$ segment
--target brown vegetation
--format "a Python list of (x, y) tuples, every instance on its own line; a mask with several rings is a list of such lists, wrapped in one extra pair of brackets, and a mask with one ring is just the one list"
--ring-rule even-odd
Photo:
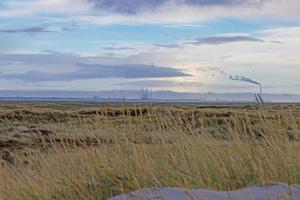
[(2, 159), (2, 164), (0, 168), (0, 199), (106, 199), (114, 195), (146, 187), (175, 186), (189, 188), (208, 188), (220, 190), (236, 189), (247, 186), (272, 182), (300, 183), (300, 109), (300, 105), (228, 106), (166, 105), (127, 105), (65, 104), (53, 104), (41, 103), (31, 104), (19, 103), (15, 105), (7, 103), (2, 103), (0, 109), (0, 152)]

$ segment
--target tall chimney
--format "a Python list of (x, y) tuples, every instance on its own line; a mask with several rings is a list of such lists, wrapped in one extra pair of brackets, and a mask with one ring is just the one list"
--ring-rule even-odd
[(262, 85), (260, 83), (260, 94), (262, 94)]

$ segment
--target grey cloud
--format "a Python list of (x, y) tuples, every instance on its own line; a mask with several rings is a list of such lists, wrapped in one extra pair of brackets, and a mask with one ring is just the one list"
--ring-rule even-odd
[[(144, 87), (169, 87), (182, 86), (182, 84), (184, 83), (175, 81), (167, 80), (139, 80), (137, 81), (123, 82), (116, 84), (120, 86), (131, 87), (139, 86)], [(189, 81), (189, 84), (203, 84), (201, 83), (190, 83)], [(187, 84), (186, 82), (185, 84)]]
[(192, 40), (185, 43), (185, 44), (196, 45), (201, 45), (205, 44), (212, 45), (216, 45), (228, 43), (239, 42), (265, 42), (265, 41), (260, 39), (244, 36), (215, 36), (217, 37), (212, 37), (196, 38)]
[(138, 12), (142, 12), (146, 10), (151, 10), (166, 5), (180, 5), (203, 6), (211, 6), (215, 5), (222, 6), (227, 6), (249, 4), (249, 3), (254, 4), (259, 4), (266, 0), (259, 1), (247, 0), (87, 0), (92, 3), (95, 8), (98, 9), (112, 12), (116, 12), (130, 14), (134, 14)]
[(229, 43), (238, 42), (268, 42), (263, 40), (251, 37), (245, 36), (211, 36), (213, 37), (194, 38), (185, 42), (184, 42), (181, 44), (155, 44), (156, 47), (166, 48), (173, 49), (180, 49), (187, 45), (192, 45), (196, 46), (201, 45), (217, 45)]
[(132, 64), (110, 65), (92, 64), (78, 64), (81, 68), (82, 71), (86, 70), (95, 72), (95, 74), (103, 75), (105, 77), (127, 78), (141, 78), (168, 77), (172, 77), (189, 76), (188, 74), (184, 73), (180, 70), (174, 68), (157, 66), (158, 65), (154, 65)]
[(65, 27), (61, 28), (58, 30), (52, 30), (47, 27), (37, 26), (33, 27), (26, 28), (14, 29), (0, 29), (0, 33), (12, 34), (19, 33), (47, 33), (62, 32), (66, 32), (74, 30), (73, 28)]
[(276, 41), (272, 40), (274, 41), (269, 41), (269, 42), (277, 44), (284, 44), (284, 42), (280, 41)]
[(108, 78), (128, 78), (126, 79), (144, 78), (172, 77), (189, 76), (189, 75), (179, 70), (173, 68), (156, 66), (152, 65), (131, 64), (115, 65), (87, 64), (79, 63), (77, 65), (78, 69), (74, 71), (66, 73), (59, 73), (45, 72), (37, 70), (31, 70), (24, 73), (16, 73), (6, 74), (0, 73), (0, 79), (17, 80), (22, 80), (35, 82), (42, 81), (67, 81), (87, 79)]
[(179, 49), (183, 48), (183, 46), (178, 44), (155, 44), (153, 45), (160, 48), (175, 49)]
[(225, 60), (233, 57), (232, 55), (227, 55), (223, 56), (220, 56), (220, 58)]
[(198, 69), (198, 71), (205, 72), (209, 72), (210, 70), (210, 72), (214, 71), (218, 71), (221, 69), (217, 67), (202, 67)]
[(117, 51), (121, 51), (132, 50), (136, 50), (136, 48), (130, 47), (103, 47), (102, 49), (106, 50)]
[(49, 65), (61, 65), (73, 63), (77, 62), (81, 62), (84, 58), (80, 56), (75, 54), (61, 53), (53, 51), (46, 50), (43, 54), (0, 54), (0, 60), (3, 62), (18, 62), (23, 63), (29, 65), (42, 65), (40, 66)]
[(4, 29), (0, 30), (1, 33), (31, 33), (44, 32), (48, 33), (46, 32), (53, 32), (49, 30), (46, 29), (48, 28), (40, 27), (29, 27), (31, 28), (15, 29)]
[(154, 8), (163, 4), (167, 2), (168, 0), (120, 0), (90, 0), (88, 1), (92, 2), (95, 8), (112, 12), (116, 12), (132, 14), (143, 10), (148, 9)]

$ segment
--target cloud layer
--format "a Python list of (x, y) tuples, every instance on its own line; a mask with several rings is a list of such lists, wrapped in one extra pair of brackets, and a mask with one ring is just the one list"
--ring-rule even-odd
[(14, 1), (6, 4), (6, 9), (0, 12), (0, 17), (8, 17), (29, 16), (36, 15), (45, 16), (53, 14), (64, 15), (60, 20), (70, 20), (79, 23), (85, 23), (102, 25), (119, 24), (178, 24), (197, 23), (217, 18), (243, 17), (248, 18), (275, 17), (279, 19), (285, 19), (285, 18), (297, 20), (300, 15), (299, 9), (300, 5), (300, 0), (289, 0), (287, 4), (285, 0), (55, 0), (51, 1), (37, 0), (30, 0), (26, 1)]
[[(250, 18), (255, 19), (271, 17), (271, 18), (286, 19), (296, 19), (296, 17), (300, 17), (299, 6), (300, 8), (300, 1), (296, 0), (291, 0), (287, 3), (283, 0), (200, 0), (151, 0), (147, 1), (141, 0), (89, 0), (95, 13), (79, 17), (78, 19), (83, 22), (101, 25), (116, 24), (180, 24), (199, 23), (218, 18)], [(100, 13), (111, 13), (107, 16)]]
[[(185, 73), (180, 70), (174, 68), (157, 66), (155, 65), (131, 64), (108, 65), (100, 64), (72, 63), (72, 61), (80, 60), (83, 61), (88, 59), (80, 57), (73, 56), (68, 59), (59, 60), (53, 60), (51, 65), (57, 64), (62, 65), (66, 64), (68, 65), (72, 65), (77, 68), (71, 71), (65, 72), (50, 72), (39, 70), (29, 70), (22, 73), (0, 73), (0, 79), (15, 80), (21, 80), (34, 82), (47, 81), (68, 81), (90, 79), (117, 78), (133, 79), (140, 78), (153, 78), (180, 77), (189, 76), (189, 74)], [(17, 62), (34, 64), (42, 64), (42, 62), (49, 65), (49, 62), (46, 62), (47, 58), (56, 58), (55, 55), (31, 55), (29, 60), (25, 55), (22, 60), (19, 56), (14, 55), (10, 58), (17, 57), (19, 59), (7, 59), (7, 62)]]

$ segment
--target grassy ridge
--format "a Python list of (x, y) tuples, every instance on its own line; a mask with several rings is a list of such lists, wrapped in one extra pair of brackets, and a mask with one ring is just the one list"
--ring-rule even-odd
[(251, 185), (272, 182), (300, 183), (300, 145), (299, 141), (300, 131), (300, 107), (295, 105), (287, 106), (277, 106), (209, 107), (185, 106), (121, 106), (117, 107), (109, 106), (70, 106), (42, 105), (38, 107), (31, 105), (23, 105), (19, 107), (1, 108), (0, 117), (0, 122), (2, 130), (0, 141), (0, 148), (3, 160), (0, 170), (0, 198), (5, 199), (96, 199), (106, 199), (114, 195), (146, 187), (176, 186), (190, 188), (209, 188), (221, 190), (231, 190)]

